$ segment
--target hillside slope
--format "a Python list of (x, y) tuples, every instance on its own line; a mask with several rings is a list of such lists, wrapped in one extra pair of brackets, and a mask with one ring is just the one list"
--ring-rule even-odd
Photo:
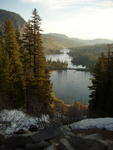
[(70, 48), (71, 52), (70, 50), (69, 54), (72, 58), (72, 63), (75, 65), (81, 65), (89, 67), (87, 68), (92, 68), (95, 64), (99, 56), (101, 56), (101, 53), (104, 53), (102, 52), (106, 53), (107, 51), (107, 44), (98, 44), (96, 45), (82, 46), (80, 47)]
[(86, 46), (91, 45), (97, 45), (100, 44), (98, 45), (103, 44), (109, 44), (113, 43), (113, 40), (105, 39), (99, 39), (85, 40), (75, 38), (71, 38), (71, 40), (75, 41), (78, 42), (76, 41), (83, 43), (81, 44)]
[[(98, 45), (99, 45), (104, 44), (109, 44), (113, 43), (113, 41), (108, 39), (99, 39), (89, 40), (85, 40), (74, 38), (70, 38), (67, 36), (63, 34), (51, 33), (47, 34), (43, 34), (42, 36), (44, 44), (43, 43), (44, 47), (46, 47), (48, 49), (57, 50), (63, 48), (75, 48), (79, 47), (83, 48), (85, 45), (85, 50), (87, 46), (90, 46), (92, 50), (92, 44), (93, 45), (97, 45), (93, 47), (94, 49), (98, 47)], [(89, 47), (88, 48), (89, 50)]]
[(84, 44), (82, 42), (78, 41), (71, 40), (70, 38), (65, 35), (61, 34), (58, 34), (54, 33), (56, 34), (51, 33), (49, 34), (43, 34), (42, 36), (44, 44), (43, 43), (44, 47), (46, 47), (48, 49), (56, 50), (64, 48), (75, 47), (81, 46)]
[(23, 27), (25, 23), (25, 21), (19, 14), (12, 12), (0, 9), (0, 22), (5, 23), (9, 20), (11, 20), (14, 24), (16, 28), (16, 29), (21, 30)]
[[(43, 34), (42, 36), (43, 42), (43, 46), (44, 46), (46, 50), (54, 50), (58, 51), (60, 49), (65, 48), (69, 48), (84, 46), (88, 45), (103, 44), (113, 43), (113, 41), (112, 40), (104, 39), (100, 39), (88, 40), (84, 40), (76, 38), (70, 38), (67, 36), (63, 34), (54, 33), (50, 33), (48, 34)], [(5, 23), (6, 21), (11, 20), (14, 24), (17, 30), (18, 29), (21, 33), (22, 34), (25, 23), (25, 20), (18, 14), (14, 12), (11, 12), (6, 10), (0, 9), (0, 22), (1, 22)]]

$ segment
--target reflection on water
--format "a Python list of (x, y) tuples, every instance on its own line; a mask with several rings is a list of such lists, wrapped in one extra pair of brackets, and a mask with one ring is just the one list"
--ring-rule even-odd
[(91, 76), (90, 73), (86, 72), (82, 72), (73, 70), (68, 70), (66, 71), (52, 71), (51, 74), (51, 80), (53, 84), (53, 90), (58, 98), (60, 98), (64, 100), (66, 104), (67, 103), (72, 103), (76, 101), (79, 101), (84, 104), (87, 104), (89, 99), (88, 96), (89, 98), (89, 91), (88, 86), (91, 85), (91, 81), (90, 80)]
[[(89, 99), (89, 93), (88, 86), (92, 85), (90, 80), (91, 76), (89, 72), (84, 72), (73, 70), (68, 70), (66, 71), (52, 71), (51, 74), (51, 81), (53, 84), (53, 90), (58, 98), (64, 99), (65, 103), (72, 103), (76, 101), (79, 101), (84, 104), (87, 104)], [(48, 54), (46, 58), (49, 60), (50, 59), (54, 61), (60, 60), (61, 61), (66, 61), (68, 64), (68, 68), (84, 68), (84, 67), (80, 65), (80, 66), (73, 65), (71, 62), (72, 58), (68, 55), (69, 49), (64, 49), (60, 51), (62, 52), (62, 54), (58, 54), (52, 55), (54, 54), (49, 55)]]
[(68, 49), (63, 49), (61, 50), (62, 54), (53, 54), (47, 55), (46, 59), (47, 58), (49, 61), (51, 59), (53, 61), (61, 60), (59, 61), (63, 62), (61, 61), (65, 62), (65, 60), (68, 64), (68, 68), (85, 68), (81, 65), (77, 66), (72, 64), (71, 59), (72, 61), (72, 56), (71, 58), (68, 54), (70, 50)]

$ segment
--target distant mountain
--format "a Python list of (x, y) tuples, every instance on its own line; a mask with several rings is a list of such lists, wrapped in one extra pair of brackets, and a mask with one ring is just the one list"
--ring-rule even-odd
[(109, 44), (113, 43), (113, 41), (112, 40), (104, 39), (100, 39), (88, 40), (84, 40), (76, 38), (70, 38), (67, 36), (63, 34), (51, 33), (47, 34), (44, 34), (42, 35), (44, 44), (43, 43), (44, 47), (48, 48), (46, 49), (51, 49), (55, 50), (53, 49), (69, 48), (72, 47), (70, 48), (77, 47), (92, 45)]
[(25, 21), (19, 14), (12, 12), (1, 9), (0, 10), (0, 22), (4, 23), (8, 21), (9, 20), (11, 20), (14, 24), (16, 28), (16, 29), (21, 30), (25, 24)]
[(52, 33), (48, 33), (47, 35), (53, 36), (59, 38), (63, 38), (68, 39), (69, 37), (64, 34)]
[[(105, 44), (113, 43), (113, 41), (112, 40), (104, 39), (100, 39), (88, 40), (84, 40), (76, 38), (70, 38), (67, 36), (63, 34), (51, 33), (47, 34), (43, 34), (42, 36), (43, 42), (43, 47), (44, 45), (45, 49), (50, 50), (56, 50), (64, 48), (69, 48), (84, 46), (88, 45)], [(3, 22), (4, 23), (9, 20), (13, 20), (12, 21), (14, 24), (17, 30), (18, 29), (21, 33), (23, 32), (23, 28), (25, 24), (25, 21), (19, 14), (12, 12), (6, 10), (0, 9), (0, 22)]]
[(72, 63), (75, 65), (82, 65), (87, 67), (88, 68), (92, 69), (92, 66), (93, 68), (98, 59), (98, 57), (100, 57), (102, 53), (105, 53), (106, 55), (107, 49), (108, 49), (107, 44), (97, 44), (95, 45), (91, 45), (78, 47), (70, 48), (70, 50), (69, 54), (72, 58)]
[(62, 34), (50, 33), (48, 34), (44, 34), (42, 35), (43, 41), (44, 42), (43, 45), (45, 47), (48, 49), (52, 49), (55, 50), (59, 49), (72, 47), (76, 47), (84, 45), (81, 41), (72, 40), (72, 39), (67, 36)]
[(104, 44), (109, 44), (113, 43), (113, 40), (105, 39), (98, 39), (88, 40), (84, 40), (75, 38), (71, 38), (71, 40), (80, 42), (84, 45), (91, 45)]

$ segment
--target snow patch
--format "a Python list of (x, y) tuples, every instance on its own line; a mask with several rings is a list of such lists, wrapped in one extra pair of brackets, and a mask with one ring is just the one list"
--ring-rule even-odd
[(43, 115), (39, 118), (35, 117), (31, 117), (25, 114), (24, 112), (16, 110), (3, 110), (0, 114), (0, 121), (3, 122), (1, 121), (11, 122), (11, 125), (7, 127), (3, 130), (2, 126), (1, 124), (1, 128), (0, 131), (5, 134), (13, 134), (15, 130), (16, 131), (19, 131), (17, 130), (23, 129), (27, 131), (28, 131), (28, 130), (31, 125), (35, 125), (35, 126), (39, 127), (40, 123), (40, 122), (44, 122), (49, 123), (49, 116), (45, 115)]
[(98, 118), (94, 119), (85, 119), (75, 123), (73, 123), (69, 126), (73, 129), (88, 129), (95, 128), (104, 129), (108, 130), (113, 131), (113, 118)]

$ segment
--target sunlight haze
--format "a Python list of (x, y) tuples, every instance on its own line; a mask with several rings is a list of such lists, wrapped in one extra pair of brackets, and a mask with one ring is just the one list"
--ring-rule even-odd
[(113, 39), (113, 1), (111, 0), (12, 0), (12, 4), (10, 0), (1, 0), (0, 9), (4, 9), (12, 11), (18, 13), (26, 20), (28, 19), (33, 9), (36, 8), (38, 11), (42, 19), (42, 28), (44, 31), (44, 33), (60, 33), (65, 34), (70, 37), (73, 37), (85, 39), (104, 38)]

